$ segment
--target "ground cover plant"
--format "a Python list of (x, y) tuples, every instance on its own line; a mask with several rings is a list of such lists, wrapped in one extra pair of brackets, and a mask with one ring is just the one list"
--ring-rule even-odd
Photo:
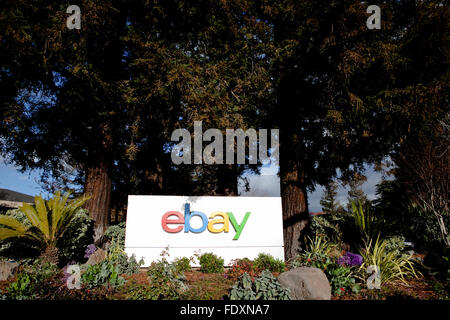
[(282, 286), (269, 270), (263, 270), (261, 275), (253, 280), (251, 278), (247, 273), (244, 273), (232, 287), (228, 296), (230, 300), (291, 300), (290, 291)]

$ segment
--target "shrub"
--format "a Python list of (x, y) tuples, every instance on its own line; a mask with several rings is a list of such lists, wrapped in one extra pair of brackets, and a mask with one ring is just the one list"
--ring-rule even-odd
[(385, 238), (386, 244), (386, 251), (389, 252), (394, 252), (398, 255), (399, 254), (404, 250), (405, 246), (404, 241), (405, 243), (405, 237), (401, 236), (392, 236), (386, 239)]
[(365, 278), (365, 272), (368, 266), (373, 265), (377, 266), (380, 270), (381, 276), (381, 284), (387, 283), (399, 279), (404, 281), (405, 277), (412, 276), (417, 277), (419, 273), (414, 266), (415, 262), (410, 255), (399, 254), (395, 251), (388, 251), (387, 248), (388, 242), (377, 237), (375, 243), (372, 239), (365, 242), (365, 246), (360, 251), (361, 255), (363, 258), (363, 263), (360, 268), (361, 277)]
[(350, 267), (342, 266), (338, 264), (332, 263), (328, 265), (325, 273), (330, 283), (331, 288), (334, 295), (341, 295), (345, 293), (348, 288), (354, 293), (358, 293), (360, 289), (360, 285), (356, 281), (353, 275)]
[(330, 214), (313, 216), (311, 219), (311, 231), (314, 235), (322, 237), (328, 240), (328, 241), (332, 241), (338, 243), (342, 241), (342, 233), (341, 226), (344, 220), (344, 214), (340, 213)]
[(123, 285), (125, 283), (125, 279), (120, 276), (120, 272), (117, 267), (108, 260), (105, 260), (95, 265), (89, 265), (86, 270), (82, 273), (81, 280), (82, 285), (90, 289), (95, 288), (100, 286), (111, 287), (115, 287)]
[(186, 257), (181, 257), (183, 258), (176, 258), (173, 263), (174, 264), (177, 271), (177, 273), (191, 271), (191, 267), (190, 262), (191, 264), (191, 259)]
[(129, 275), (139, 273), (140, 269), (140, 266), (144, 264), (144, 262), (142, 259), (138, 263), (134, 254), (129, 258), (125, 252), (117, 242), (113, 241), (110, 245), (107, 252), (107, 260), (109, 261), (116, 267), (119, 274), (125, 274)]
[(331, 243), (326, 240), (327, 239), (316, 234), (314, 238), (307, 237), (307, 246), (305, 252), (309, 256), (311, 256), (315, 254), (324, 255), (329, 255), (329, 253), (333, 250), (337, 248), (337, 245)]
[(222, 273), (224, 270), (224, 259), (221, 258), (212, 253), (203, 253), (199, 258), (200, 266), (200, 271), (207, 273)]
[(15, 281), (10, 284), (7, 290), (7, 296), (6, 294), (7, 299), (20, 300), (32, 300), (38, 297), (33, 289), (33, 285), (29, 274), (24, 272), (18, 274)]
[(107, 240), (112, 241), (114, 240), (121, 248), (124, 248), (125, 244), (125, 222), (122, 222), (116, 225), (109, 226), (104, 235)]
[(318, 268), (322, 270), (326, 270), (329, 264), (333, 263), (331, 258), (325, 254), (321, 253), (316, 253), (306, 252), (302, 254), (297, 256), (289, 262), (289, 268), (292, 269), (300, 267), (313, 267)]
[(179, 299), (179, 295), (187, 289), (187, 287), (184, 282), (185, 280), (184, 273), (177, 269), (176, 265), (169, 263), (164, 257), (162, 260), (155, 262), (151, 264), (147, 273), (150, 286), (149, 293), (152, 296), (149, 299), (155, 300), (166, 299), (172, 300)]
[(260, 253), (254, 261), (253, 263), (254, 267), (257, 271), (261, 271), (267, 269), (272, 272), (276, 272), (280, 273), (284, 271), (285, 269), (285, 263), (279, 259), (275, 259), (272, 255), (268, 254)]
[(351, 254), (343, 257), (348, 257), (345, 260), (348, 264), (343, 263), (343, 265), (338, 264), (340, 261), (332, 258), (322, 252), (310, 253), (312, 252), (305, 252), (305, 253), (294, 258), (290, 263), (290, 268), (305, 267), (313, 267), (321, 269), (325, 274), (330, 283), (331, 288), (334, 295), (340, 295), (349, 290), (353, 292), (358, 292), (360, 288), (359, 284), (356, 283), (356, 279), (352, 269), (358, 268), (358, 264), (361, 258), (359, 255)]
[(227, 271), (227, 277), (230, 279), (235, 281), (245, 273), (249, 274), (251, 278), (254, 278), (256, 275), (255, 269), (253, 263), (250, 259), (246, 258), (242, 258), (244, 259), (238, 259), (234, 260), (231, 269)]
[(24, 266), (22, 270), (17, 275), (15, 281), (10, 284), (6, 295), (7, 299), (21, 300), (28, 299), (26, 300), (39, 299), (44, 294), (42, 288), (43, 288), (42, 284), (48, 279), (52, 278), (60, 272), (56, 265), (49, 263), (44, 263), (40, 260), (36, 260), (32, 265)]
[(289, 289), (282, 287), (278, 280), (275, 278), (269, 270), (264, 270), (259, 278), (256, 278), (253, 282), (250, 276), (246, 273), (243, 274), (238, 281), (234, 284), (230, 290), (229, 297), (230, 300), (291, 300)]
[(69, 223), (68, 228), (63, 237), (58, 240), (57, 245), (59, 252), (59, 256), (63, 263), (73, 260), (80, 261), (84, 258), (85, 248), (93, 241), (94, 233), (94, 227), (93, 220), (89, 216), (88, 210), (80, 209), (75, 214), (71, 222)]

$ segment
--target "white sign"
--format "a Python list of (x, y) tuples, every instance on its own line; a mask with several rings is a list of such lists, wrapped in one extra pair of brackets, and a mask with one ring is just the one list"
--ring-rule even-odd
[(143, 256), (146, 266), (161, 258), (161, 254), (167, 247), (169, 254), (168, 260), (172, 260), (177, 257), (193, 257), (197, 252), (201, 254), (211, 252), (223, 258), (226, 265), (231, 265), (233, 259), (248, 257), (253, 260), (260, 253), (270, 254), (276, 258), (284, 260), (282, 214), (281, 197), (223, 197), (211, 196), (199, 197), (177, 196), (139, 196), (129, 195), (128, 200), (128, 208), (126, 224), (125, 250), (128, 255), (135, 254), (138, 260)]

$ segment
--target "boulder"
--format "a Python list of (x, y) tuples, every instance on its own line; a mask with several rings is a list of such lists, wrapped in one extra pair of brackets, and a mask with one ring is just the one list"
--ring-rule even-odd
[(317, 268), (301, 267), (284, 272), (279, 275), (278, 279), (282, 286), (290, 289), (292, 299), (297, 300), (331, 300), (331, 287), (327, 278), (323, 271)]
[(106, 251), (100, 248), (93, 253), (93, 254), (89, 256), (88, 260), (86, 263), (86, 265), (94, 265), (99, 263), (106, 259)]
[(8, 280), (9, 277), (13, 276), (19, 265), (18, 263), (5, 261), (0, 261), (0, 281), (4, 281)]

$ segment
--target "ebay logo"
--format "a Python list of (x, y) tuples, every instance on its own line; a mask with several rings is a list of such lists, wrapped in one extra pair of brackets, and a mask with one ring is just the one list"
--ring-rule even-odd
[[(241, 223), (238, 223), (232, 212), (228, 212), (216, 211), (210, 214), (208, 218), (203, 212), (195, 211), (190, 211), (190, 203), (185, 203), (184, 215), (177, 211), (170, 211), (165, 213), (162, 218), (161, 223), (163, 230), (169, 233), (176, 233), (181, 232), (184, 228), (184, 233), (194, 232), (195, 233), (201, 233), (207, 228), (209, 232), (214, 233), (222, 233), (220, 232), (228, 233), (230, 222), (235, 231), (235, 234), (232, 240), (238, 240), (251, 213), (247, 211)], [(202, 221), (202, 225), (198, 228), (193, 228), (190, 224), (191, 218), (195, 216), (200, 217)]]

